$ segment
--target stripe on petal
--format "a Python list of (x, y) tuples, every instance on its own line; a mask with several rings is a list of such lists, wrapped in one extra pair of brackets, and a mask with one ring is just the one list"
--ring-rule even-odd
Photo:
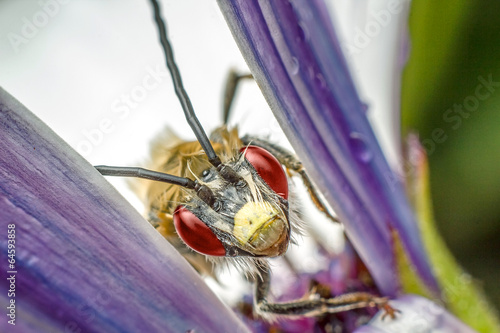
[[(23, 106), (4, 91), (0, 90), (0, 227), (2, 231), (0, 240), (2, 272), (7, 272), (7, 226), (15, 223), (15, 268), (16, 290), (15, 301), (17, 312), (16, 327), (6, 323), (5, 317), (0, 322), (0, 332), (40, 332), (68, 331), (75, 332), (183, 332), (193, 329), (197, 332), (247, 332), (246, 328), (235, 316), (206, 286), (198, 275), (168, 242), (163, 239), (107, 182), (98, 172)], [(8, 281), (2, 277), (0, 284), (1, 289), (0, 304), (5, 305), (10, 301), (7, 297)]]
[(347, 234), (372, 274), (381, 292), (387, 295), (396, 295), (399, 287), (397, 271), (395, 267), (390, 232), (391, 228), (396, 229), (400, 235), (402, 243), (419, 275), (431, 289), (437, 292), (438, 287), (427, 260), (413, 215), (398, 177), (391, 170), (379, 146), (355, 89), (324, 4), (320, 1), (267, 1), (219, 0), (219, 4), (247, 62), (284, 131), (312, 178), (343, 221)]

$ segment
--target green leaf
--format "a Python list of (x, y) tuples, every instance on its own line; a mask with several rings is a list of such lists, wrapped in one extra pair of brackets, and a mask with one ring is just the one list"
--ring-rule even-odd
[(498, 170), (500, 145), (500, 21), (498, 17), (500, 2), (483, 0), (445, 1), (413, 0), (410, 19), (411, 53), (403, 78), (402, 107), (402, 125), (403, 138), (410, 132), (417, 132), (429, 158), (431, 184), (430, 193), (434, 206), (434, 216), (440, 233), (458, 261), (484, 286), (488, 298), (500, 308), (500, 268), (498, 256), (500, 252), (500, 178)]
[[(415, 136), (409, 138), (409, 154), (406, 160), (410, 162), (407, 167), (407, 180), (409, 196), (414, 206), (417, 216), (422, 237), (429, 257), (442, 291), (442, 299), (449, 310), (471, 327), (480, 332), (500, 332), (500, 323), (492, 307), (488, 303), (483, 292), (469, 274), (465, 273), (463, 269), (458, 264), (440, 236), (435, 224), (429, 186), (429, 173), (426, 155)], [(414, 292), (412, 289), (407, 292)]]

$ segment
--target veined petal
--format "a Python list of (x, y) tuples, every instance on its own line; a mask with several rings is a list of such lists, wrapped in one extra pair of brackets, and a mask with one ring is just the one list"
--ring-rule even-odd
[[(23, 106), (4, 91), (0, 89), (0, 211), (2, 276), (7, 273), (11, 280), (2, 277), (0, 302), (4, 311), (15, 300), (15, 326), (8, 323), (5, 317), (0, 321), (0, 332), (49, 332), (60, 331), (83, 332), (185, 332), (191, 330), (198, 332), (247, 332), (246, 328), (225, 305), (220, 302), (196, 273), (170, 244), (163, 239), (104, 179), (98, 172)], [(15, 262), (9, 267), (7, 248), (9, 226), (15, 233)], [(15, 295), (8, 296), (7, 290), (15, 288)]]
[(475, 331), (463, 323), (439, 305), (425, 298), (412, 295), (406, 295), (394, 300), (390, 304), (402, 312), (394, 319), (387, 318), (383, 319), (383, 311), (380, 311), (377, 315), (369, 324), (362, 326), (353, 332), (357, 333), (395, 333), (404, 332), (411, 333), (415, 332), (450, 333), (460, 332), (463, 333), (473, 333)]
[(401, 157), (400, 118), (401, 77), (403, 68), (408, 57), (409, 46), (408, 25), (408, 16), (411, 0), (404, 0), (396, 2), (385, 0), (325, 0), (330, 10), (336, 33), (344, 53), (358, 93), (368, 110), (368, 115), (375, 133), (389, 163), (393, 167), (397, 165)]
[(403, 245), (420, 277), (431, 290), (438, 292), (438, 287), (425, 254), (414, 217), (399, 179), (393, 172), (386, 161), (364, 111), (364, 106), (357, 94), (325, 6), (321, 1), (265, 1), (219, 0), (220, 6), (246, 60), (285, 133), (314, 181), (343, 221), (347, 234), (372, 274), (381, 292), (387, 295), (397, 295), (399, 284), (393, 253), (391, 233), (394, 229), (400, 237)]

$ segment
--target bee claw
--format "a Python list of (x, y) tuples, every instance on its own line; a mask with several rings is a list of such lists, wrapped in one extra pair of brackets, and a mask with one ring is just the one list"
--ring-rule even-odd
[(391, 319), (395, 319), (397, 313), (401, 313), (401, 311), (392, 307), (388, 302), (388, 300), (389, 299), (385, 298), (382, 303), (377, 304), (377, 306), (379, 309), (384, 311), (384, 312), (381, 317), (382, 322), (383, 320), (384, 322), (385, 318), (389, 316)]

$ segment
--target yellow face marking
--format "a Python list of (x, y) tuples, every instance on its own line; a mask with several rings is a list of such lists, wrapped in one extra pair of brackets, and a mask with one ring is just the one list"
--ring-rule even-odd
[(242, 244), (246, 244), (249, 240), (253, 241), (257, 235), (258, 232), (272, 224), (279, 212), (268, 202), (248, 202), (237, 213), (234, 218), (234, 225), (233, 234)]

